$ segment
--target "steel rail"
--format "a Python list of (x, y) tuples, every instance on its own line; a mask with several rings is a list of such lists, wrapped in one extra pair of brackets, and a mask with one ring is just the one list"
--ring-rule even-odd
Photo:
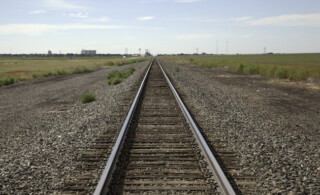
[(168, 84), (176, 99), (192, 130), (200, 146), (200, 148), (204, 155), (209, 165), (209, 167), (214, 175), (217, 181), (221, 191), (222, 192), (220, 193), (233, 195), (236, 194), (230, 183), (224, 173), (218, 162), (212, 152), (194, 121), (185, 105), (184, 104), (174, 87), (170, 80), (166, 74), (159, 61), (156, 59), (166, 79)]
[(118, 157), (123, 146), (124, 140), (125, 140), (129, 125), (131, 121), (134, 112), (137, 106), (138, 102), (138, 101), (143, 90), (144, 84), (145, 86), (147, 76), (154, 61), (154, 57), (149, 65), (149, 66), (138, 91), (133, 102), (122, 127), (116, 142), (113, 148), (111, 155), (110, 155), (106, 165), (95, 190), (94, 195), (107, 194), (109, 189), (108, 188), (109, 185), (112, 178), (113, 172), (114, 172)]

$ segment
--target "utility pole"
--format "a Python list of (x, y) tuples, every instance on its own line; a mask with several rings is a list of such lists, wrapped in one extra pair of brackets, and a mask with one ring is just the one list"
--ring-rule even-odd
[(264, 54), (266, 54), (266, 47), (264, 47)]

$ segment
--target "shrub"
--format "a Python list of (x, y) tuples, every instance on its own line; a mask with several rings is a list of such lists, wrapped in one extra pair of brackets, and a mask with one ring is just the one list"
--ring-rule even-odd
[(272, 66), (272, 67), (268, 69), (268, 71), (267, 76), (271, 77), (275, 77), (275, 74), (277, 70), (277, 67), (276, 66)]
[(108, 80), (108, 84), (111, 85), (116, 85), (122, 82), (123, 79), (119, 77), (113, 77), (115, 78), (111, 78)]
[(116, 77), (121, 77), (121, 73), (122, 72), (116, 70), (112, 71), (110, 74), (109, 72), (108, 79), (110, 79)]
[(245, 65), (241, 64), (237, 66), (236, 71), (238, 73), (243, 73), (244, 71), (244, 66)]
[(51, 72), (47, 72), (43, 74), (44, 77), (48, 77), (53, 75), (53, 73)]
[(281, 67), (277, 69), (275, 73), (275, 75), (276, 77), (281, 79), (285, 79), (289, 77), (288, 72), (288, 70), (282, 67)]
[(204, 62), (203, 65), (204, 66), (208, 68), (215, 68), (219, 66), (214, 62)]
[(12, 84), (18, 81), (19, 80), (15, 80), (15, 79), (11, 77), (7, 77), (7, 78), (0, 79), (0, 86), (4, 86)]
[(76, 68), (71, 70), (71, 74), (74, 74), (81, 73), (89, 71), (90, 70), (86, 67), (78, 67)]
[(259, 68), (259, 66), (251, 65), (246, 66), (248, 67), (247, 70), (248, 73), (251, 74), (259, 74), (260, 73)]
[(112, 61), (110, 61), (105, 64), (108, 66), (114, 66), (116, 64)]
[(131, 67), (127, 69), (125, 77), (126, 78), (132, 74), (134, 74), (132, 73), (136, 70), (135, 69)]
[(4, 81), (4, 84), (5, 86), (8, 85), (15, 83), (15, 79), (11, 77), (8, 77), (10, 78), (6, 78)]
[(64, 70), (57, 70), (56, 74), (57, 72), (57, 75), (64, 75), (68, 73)]
[(40, 78), (42, 76), (38, 73), (33, 73), (32, 76), (34, 78)]
[(82, 95), (81, 100), (81, 101), (83, 104), (92, 102), (96, 100), (95, 94), (94, 96), (92, 93), (86, 93)]
[(175, 66), (174, 69), (175, 72), (179, 72), (180, 71), (179, 67)]
[(308, 76), (311, 75), (309, 71), (304, 69), (297, 69), (294, 76), (293, 75), (293, 80), (306, 80), (310, 77)]
[(126, 64), (124, 61), (119, 61), (121, 62), (117, 62), (116, 65), (118, 66), (122, 66)]
[(120, 71), (122, 72), (116, 70), (111, 72), (108, 76), (108, 84), (111, 85), (115, 85), (120, 83), (125, 79), (131, 75), (135, 70), (135, 69), (131, 67), (124, 71)]

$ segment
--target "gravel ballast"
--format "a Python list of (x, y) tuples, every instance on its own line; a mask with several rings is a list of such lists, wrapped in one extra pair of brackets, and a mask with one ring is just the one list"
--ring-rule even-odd
[[(77, 157), (81, 155), (82, 148), (84, 147), (98, 135), (106, 131), (106, 122), (111, 115), (116, 112), (122, 99), (127, 97), (131, 88), (139, 79), (147, 66), (149, 62), (145, 61), (140, 63), (118, 67), (113, 67), (92, 72), (80, 74), (64, 76), (60, 76), (28, 81), (0, 88), (0, 141), (1, 145), (0, 162), (0, 194), (51, 194), (59, 190), (65, 176), (70, 175), (74, 166), (75, 166)], [(107, 76), (113, 70), (123, 70), (133, 66), (136, 71), (121, 83), (117, 85), (107, 85)], [(80, 100), (83, 93), (92, 93), (97, 97), (96, 101), (86, 104), (82, 104)]]
[[(209, 133), (227, 142), (230, 148), (237, 153), (243, 166), (243, 171), (258, 177), (256, 194), (284, 193), (299, 194), (320, 194), (320, 113), (320, 90), (316, 83), (313, 89), (307, 87), (311, 83), (290, 83), (266, 78), (259, 76), (251, 76), (233, 73), (224, 69), (213, 69), (181, 63), (176, 63), (165, 61), (161, 61), (166, 71), (172, 79), (179, 92), (187, 96), (187, 106), (191, 107), (191, 111), (196, 112), (196, 119), (206, 124), (204, 132)], [(179, 73), (174, 70), (175, 66), (179, 66)]]

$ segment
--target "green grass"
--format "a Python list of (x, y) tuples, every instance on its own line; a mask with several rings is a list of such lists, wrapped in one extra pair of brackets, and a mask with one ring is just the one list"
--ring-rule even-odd
[(111, 72), (108, 76), (108, 84), (111, 85), (116, 85), (120, 83), (125, 79), (129, 77), (135, 70), (135, 69), (131, 67), (123, 71), (119, 71), (115, 70)]
[(94, 94), (90, 93), (86, 93), (82, 95), (81, 100), (81, 101), (83, 104), (92, 102), (96, 100), (96, 98)]
[(6, 77), (8, 78), (4, 78), (0, 79), (0, 86), (4, 86), (12, 84), (16, 82), (14, 78), (10, 77)]
[(253, 74), (260, 75), (273, 78), (286, 79), (293, 81), (297, 81), (306, 80), (309, 78), (320, 80), (320, 54), (277, 54), (273, 55), (217, 55), (195, 56), (165, 56), (160, 58), (177, 62), (182, 62), (197, 65), (203, 66), (209, 68), (228, 68), (228, 69), (238, 73), (249, 74)]
[(19, 57), (11, 58), (0, 58), (0, 86), (8, 85), (22, 80), (61, 75), (76, 74), (109, 67), (114, 66), (121, 66), (147, 60), (151, 59), (143, 57), (123, 59), (122, 57), (93, 57), (89, 58), (83, 57), (75, 57), (71, 59), (64, 57), (54, 57), (56, 58), (40, 57), (31, 58), (27, 57), (25, 58)]
[(179, 72), (180, 71), (179, 67), (175, 66), (174, 69), (175, 72)]

